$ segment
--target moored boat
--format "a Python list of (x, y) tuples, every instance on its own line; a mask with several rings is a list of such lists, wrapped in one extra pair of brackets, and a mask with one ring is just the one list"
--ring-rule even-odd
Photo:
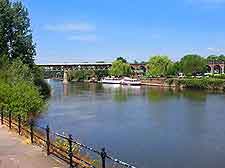
[(141, 81), (137, 79), (132, 78), (124, 77), (121, 83), (123, 85), (141, 85)]
[(121, 84), (121, 81), (123, 81), (119, 78), (111, 77), (107, 77), (103, 79), (102, 78), (101, 83), (110, 84)]

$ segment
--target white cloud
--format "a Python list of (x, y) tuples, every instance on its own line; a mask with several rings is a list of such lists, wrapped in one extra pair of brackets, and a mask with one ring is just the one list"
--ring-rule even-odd
[(44, 26), (45, 30), (56, 32), (92, 32), (96, 30), (95, 26), (87, 23), (65, 23), (63, 24), (49, 24)]
[(208, 51), (213, 52), (225, 52), (225, 49), (221, 48), (216, 48), (211, 47), (207, 48)]
[(67, 39), (72, 41), (76, 41), (89, 42), (95, 42), (97, 39), (96, 35), (73, 35), (67, 38)]

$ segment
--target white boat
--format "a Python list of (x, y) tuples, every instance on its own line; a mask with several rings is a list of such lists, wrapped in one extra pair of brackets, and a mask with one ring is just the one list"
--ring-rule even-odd
[(130, 78), (126, 77), (124, 77), (121, 83), (123, 85), (141, 85), (141, 81), (137, 79)]
[(121, 84), (122, 79), (121, 81), (121, 79), (112, 77), (113, 78), (107, 77), (103, 79), (102, 78), (101, 83), (110, 84)]

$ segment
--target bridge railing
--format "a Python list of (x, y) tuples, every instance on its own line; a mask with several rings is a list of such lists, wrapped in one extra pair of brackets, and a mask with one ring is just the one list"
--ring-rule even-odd
[[(32, 119), (28, 120), (23, 120), (20, 115), (12, 116), (13, 113), (2, 110), (0, 110), (1, 115), (0, 119), (1, 125), (5, 125), (9, 127), (9, 129), (14, 130), (20, 135), (28, 138), (31, 144), (36, 144), (44, 148), (45, 148), (47, 155), (53, 155), (63, 160), (69, 164), (70, 168), (74, 167), (91, 168), (120, 168), (124, 167), (131, 168), (135, 168), (134, 166), (119, 159), (113, 157), (107, 153), (105, 148), (102, 148), (101, 151), (81, 143), (74, 139), (71, 134), (67, 135), (51, 131), (50, 127), (47, 125), (44, 127), (37, 125)], [(93, 158), (91, 152), (96, 155)]]

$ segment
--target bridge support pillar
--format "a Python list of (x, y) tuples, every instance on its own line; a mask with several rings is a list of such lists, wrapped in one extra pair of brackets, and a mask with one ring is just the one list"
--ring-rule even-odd
[(64, 84), (68, 84), (68, 77), (67, 70), (64, 70), (63, 83)]
[(222, 65), (221, 68), (221, 73), (224, 74), (224, 65)]
[(211, 68), (211, 74), (214, 74), (214, 65), (212, 65)]

